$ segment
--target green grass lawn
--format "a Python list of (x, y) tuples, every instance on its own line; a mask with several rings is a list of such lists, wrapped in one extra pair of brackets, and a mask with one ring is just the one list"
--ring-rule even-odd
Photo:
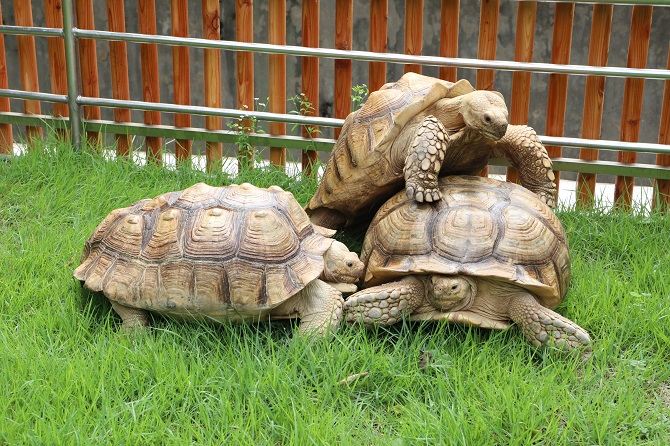
[[(550, 350), (534, 351), (516, 328), (498, 332), (440, 323), (400, 324), (389, 329), (368, 330), (346, 326), (328, 341), (310, 341), (297, 335), (297, 325), (289, 322), (215, 327), (156, 319), (152, 330), (132, 337), (119, 333), (120, 321), (104, 298), (85, 291), (72, 276), (86, 239), (109, 211), (164, 192), (183, 189), (200, 180), (217, 186), (232, 181), (226, 175), (210, 176), (187, 169), (173, 171), (121, 161), (104, 162), (100, 156), (74, 153), (65, 146), (46, 155), (28, 154), (0, 164), (0, 444), (128, 444), (384, 444), (502, 444), (670, 444), (670, 219), (663, 215), (631, 215), (620, 213), (559, 211), (570, 240), (573, 263), (571, 290), (558, 311), (585, 328), (592, 335), (594, 354), (588, 361)], [(306, 203), (316, 183), (271, 172), (244, 173), (243, 178), (260, 186), (276, 184), (295, 193), (299, 201)], [(338, 385), (340, 380), (365, 371), (370, 374), (348, 384)], [(345, 240), (356, 249), (361, 240)]]

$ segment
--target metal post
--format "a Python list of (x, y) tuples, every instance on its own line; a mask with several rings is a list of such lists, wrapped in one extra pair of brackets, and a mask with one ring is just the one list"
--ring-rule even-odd
[(71, 141), (76, 152), (80, 149), (82, 126), (82, 120), (78, 100), (80, 93), (80, 86), (78, 80), (78, 61), (76, 38), (74, 34), (74, 12), (72, 0), (63, 0), (62, 4), (63, 10), (63, 26), (65, 50), (68, 93), (69, 114), (71, 137)]

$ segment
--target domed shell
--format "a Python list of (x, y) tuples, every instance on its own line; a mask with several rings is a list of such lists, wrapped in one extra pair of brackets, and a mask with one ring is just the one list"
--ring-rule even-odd
[(404, 191), (389, 199), (377, 213), (367, 232), (360, 259), (366, 264), (364, 286), (372, 286), (410, 274), (457, 274), (493, 278), (522, 286), (535, 294), (545, 307), (554, 308), (561, 302), (567, 291), (570, 273), (569, 249), (564, 229), (552, 210), (533, 193), (516, 184), (473, 176), (450, 176), (439, 179), (442, 198), (438, 203), (419, 203), (408, 198)]
[(396, 82), (386, 84), (376, 91), (370, 94), (363, 107), (354, 114), (349, 130), (348, 138), (350, 147), (371, 150), (383, 150), (386, 145), (390, 144), (407, 122), (423, 110), (440, 99), (460, 96), (475, 91), (471, 84), (466, 79), (453, 83), (410, 72), (404, 75)]
[(216, 312), (229, 307), (240, 312), (271, 308), (283, 302), (321, 274), (324, 266), (323, 254), (331, 246), (330, 231), (313, 225), (293, 195), (275, 186), (263, 190), (249, 184), (213, 187), (200, 183), (181, 191), (163, 194), (153, 199), (142, 200), (126, 208), (114, 210), (100, 224), (85, 244), (82, 262), (73, 275), (93, 291), (101, 291), (110, 299), (125, 305), (167, 312)]

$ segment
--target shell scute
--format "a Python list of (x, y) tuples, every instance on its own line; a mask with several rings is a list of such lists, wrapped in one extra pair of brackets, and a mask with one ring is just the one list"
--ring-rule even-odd
[(173, 208), (168, 208), (162, 212), (145, 215), (145, 226), (153, 226), (152, 231), (145, 237), (141, 254), (141, 258), (148, 261), (157, 261), (161, 259), (176, 259), (181, 258), (181, 238), (180, 231), (186, 214), (181, 209)]
[(555, 237), (544, 221), (522, 208), (511, 205), (503, 209), (501, 216), (502, 224), (505, 232), (503, 237), (499, 238), (496, 250), (496, 256), (501, 259), (518, 259), (525, 264), (539, 264), (543, 263), (552, 256), (560, 239)]
[(439, 255), (454, 261), (461, 261), (465, 263), (471, 263), (478, 262), (489, 257), (493, 254), (494, 244), (490, 242), (497, 239), (499, 235), (499, 228), (489, 211), (480, 207), (466, 206), (458, 206), (454, 209), (437, 214), (432, 236), (432, 246)]
[(161, 280), (160, 287), (160, 293), (163, 301), (165, 301), (167, 308), (177, 308), (194, 311), (196, 307), (193, 303), (194, 297), (194, 283), (195, 279), (193, 265), (187, 262), (172, 262), (160, 265)]
[[(191, 214), (190, 223), (185, 229), (182, 243), (184, 256), (189, 259), (210, 258), (226, 259), (232, 257), (236, 252), (239, 244), (236, 226), (242, 223), (235, 212), (217, 207), (212, 209), (200, 209)], [(213, 209), (217, 211), (212, 213)]]
[(198, 183), (186, 189), (180, 194), (178, 199), (169, 206), (175, 206), (186, 210), (199, 209), (206, 207), (215, 206), (218, 202), (219, 188), (214, 187), (203, 183)]
[(121, 255), (126, 256), (139, 256), (141, 249), (144, 232), (144, 220), (141, 215), (129, 214), (125, 214), (112, 229), (110, 229), (104, 238), (100, 240), (100, 244), (111, 251), (117, 252)]
[(296, 255), (300, 248), (301, 241), (291, 225), (279, 214), (272, 213), (265, 210), (248, 211), (246, 222), (243, 226), (244, 231), (240, 235), (239, 257), (248, 258), (261, 258), (267, 262), (283, 262)]
[(99, 248), (91, 252), (91, 253), (88, 259), (91, 259), (90, 264), (83, 263), (82, 266), (86, 265), (85, 277), (78, 279), (81, 280), (86, 280), (86, 284), (88, 288), (94, 291), (102, 291), (104, 281), (106, 276), (112, 269), (116, 260), (115, 256), (105, 250)]
[(144, 267), (141, 263), (123, 258), (117, 258), (106, 277), (103, 283), (102, 292), (111, 299), (116, 301), (133, 303), (139, 299), (139, 284), (144, 271)]

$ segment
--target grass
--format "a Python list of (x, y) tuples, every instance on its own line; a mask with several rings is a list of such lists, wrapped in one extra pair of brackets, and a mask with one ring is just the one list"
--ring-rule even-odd
[[(73, 153), (65, 144), (43, 155), (31, 153), (0, 165), (0, 444), (380, 444), (389, 445), (420, 444), (670, 444), (670, 220), (664, 214), (638, 215), (564, 209), (558, 212), (569, 235), (573, 264), (571, 290), (559, 311), (591, 332), (595, 354), (587, 361), (550, 350), (532, 350), (516, 329), (498, 332), (438, 323), (402, 324), (386, 329), (343, 328), (329, 341), (310, 341), (298, 336), (295, 323), (208, 326), (155, 319), (153, 330), (131, 337), (119, 333), (120, 322), (105, 299), (84, 290), (72, 276), (87, 236), (112, 209), (201, 181), (218, 186), (233, 180), (224, 174), (210, 176), (188, 169), (169, 170), (117, 160), (107, 162), (91, 153)], [(315, 187), (314, 181), (268, 172), (245, 172), (236, 182), (245, 180), (261, 185), (280, 184), (305, 204)], [(340, 386), (338, 381), (364, 371), (369, 375)], [(361, 240), (346, 240), (354, 246)]]

